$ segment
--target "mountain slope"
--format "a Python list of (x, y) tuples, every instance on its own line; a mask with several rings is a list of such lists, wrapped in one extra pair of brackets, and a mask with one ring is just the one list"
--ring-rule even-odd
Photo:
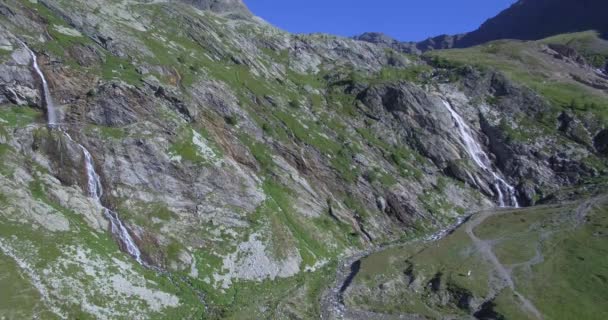
[(417, 43), (411, 42), (400, 42), (386, 36), (375, 33), (366, 33), (355, 37), (356, 39), (389, 46), (396, 50), (409, 53), (418, 53), (433, 50), (456, 48), (466, 48), (501, 39), (537, 40), (560, 34), (571, 33), (593, 30), (599, 32), (601, 37), (608, 38), (608, 22), (605, 18), (605, 14), (608, 10), (608, 3), (601, 0), (518, 0), (517, 2), (494, 17), (486, 21), (477, 29), (467, 33), (456, 35), (439, 35)]
[(360, 270), (351, 286), (345, 293), (348, 306), (377, 313), (407, 314), (412, 317), (447, 318), (506, 319), (569, 319), (574, 318), (601, 319), (608, 315), (608, 310), (600, 297), (606, 294), (606, 260), (602, 253), (606, 248), (605, 236), (607, 231), (605, 223), (608, 218), (608, 206), (605, 195), (576, 203), (538, 207), (515, 211), (484, 212), (477, 214), (448, 236), (435, 243), (415, 242), (361, 259)]
[(608, 22), (605, 18), (605, 14), (608, 10), (608, 3), (601, 0), (519, 0), (509, 8), (505, 10), (495, 17), (482, 24), (478, 29), (463, 36), (454, 43), (453, 47), (458, 48), (468, 47), (499, 39), (536, 40), (559, 34), (593, 30), (600, 32), (604, 37), (608, 36)]
[(197, 8), (203, 10), (207, 10), (222, 14), (226, 14), (238, 17), (252, 17), (252, 14), (244, 3), (240, 0), (178, 0), (184, 3), (192, 5)]
[[(606, 139), (605, 98), (593, 84), (603, 81), (602, 75), (570, 58), (537, 52), (556, 68), (565, 68), (584, 80), (576, 90), (593, 92), (595, 106), (570, 106), (548, 95), (541, 95), (529, 83), (483, 66), (469, 66), (450, 57), (413, 57), (366, 42), (326, 35), (291, 35), (256, 19), (196, 8), (183, 2), (116, 1), (10, 0), (0, 3), (0, 229), (0, 267), (11, 275), (2, 283), (13, 287), (25, 286), (24, 308), (15, 307), (12, 300), (0, 300), (0, 311), (18, 315), (39, 312), (67, 318), (295, 318), (319, 318), (319, 298), (342, 257), (386, 243), (420, 236), (451, 223), (469, 212), (496, 207), (507, 193), (526, 206), (555, 196), (558, 190), (606, 179)], [(101, 205), (115, 211), (142, 254), (141, 264), (124, 252), (125, 242), (112, 227)], [(96, 172), (104, 191), (99, 200), (90, 196), (90, 172)], [(56, 126), (46, 126), (51, 100), (61, 121)], [(472, 142), (484, 155), (481, 165), (470, 146)], [(466, 140), (459, 132), (464, 122), (468, 127)], [(204, 9), (212, 2), (196, 2)], [(34, 50), (35, 63), (25, 45)], [(45, 92), (42, 79), (49, 81)]]

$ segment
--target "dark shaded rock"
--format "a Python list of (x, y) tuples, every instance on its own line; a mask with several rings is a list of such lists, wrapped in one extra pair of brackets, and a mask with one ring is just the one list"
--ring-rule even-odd
[(594, 169), (589, 167), (585, 164), (571, 159), (565, 154), (556, 154), (550, 158), (548, 162), (551, 169), (558, 174), (567, 181), (568, 184), (573, 184), (580, 183), (582, 178), (587, 177), (594, 177), (598, 175), (598, 172)]
[(10, 17), (14, 16), (15, 14), (10, 8), (2, 4), (0, 4), (0, 14), (5, 16)]
[(441, 289), (442, 279), (443, 274), (440, 272), (436, 274), (435, 275), (429, 282), (428, 285), (431, 291), (436, 293), (437, 292)]
[(502, 315), (499, 313), (495, 311), (496, 304), (492, 301), (488, 301), (481, 305), (480, 310), (475, 313), (474, 312), (474, 317), (479, 320), (505, 320), (506, 318)]
[(488, 138), (489, 142), (488, 144), (491, 152), (496, 158), (496, 164), (499, 168), (499, 169), (505, 173), (515, 171), (514, 164), (515, 153), (511, 144), (509, 144), (504, 132), (498, 127), (493, 125), (482, 115), (480, 118), (480, 123), (482, 131)]
[(598, 77), (594, 77), (588, 78), (582, 77), (575, 74), (570, 74), (570, 75), (573, 79), (574, 80), (580, 83), (593, 88), (601, 90), (608, 90), (608, 82), (603, 79), (607, 79), (603, 76)]
[(172, 107), (177, 111), (186, 119), (189, 121), (193, 120), (191, 115), (184, 101), (179, 98), (178, 94), (175, 93), (168, 90), (164, 86), (159, 86), (155, 91), (154, 95), (165, 100), (169, 102)]
[(462, 35), (440, 35), (435, 37), (429, 38), (421, 42), (417, 43), (416, 47), (423, 52), (431, 50), (444, 49), (448, 49), (454, 47), (457, 42), (464, 36)]
[(457, 307), (462, 310), (469, 312), (471, 307), (471, 303), (474, 297), (472, 293), (468, 290), (455, 285), (452, 283), (448, 283), (448, 287), (447, 289), (449, 293), (452, 303)]
[(608, 156), (608, 129), (603, 129), (605, 130), (602, 130), (594, 137), (593, 142), (594, 146), (598, 153)]
[(92, 100), (88, 104), (87, 118), (93, 123), (104, 126), (115, 127), (123, 126), (135, 123), (144, 115), (149, 114), (153, 105), (149, 98), (139, 91), (133, 88), (127, 86), (119, 82), (105, 84), (98, 88)]
[(38, 93), (34, 90), (30, 88), (16, 84), (0, 84), (0, 103), (10, 102), (10, 103), (21, 106), (29, 105), (32, 106), (41, 106), (41, 98)]
[(566, 45), (560, 44), (549, 44), (548, 47), (558, 53), (555, 57), (559, 59), (569, 59), (573, 61), (582, 65), (586, 65), (587, 63), (584, 57), (578, 53), (579, 52), (575, 49)]
[(390, 216), (396, 219), (401, 223), (405, 225), (411, 225), (414, 221), (417, 213), (417, 209), (415, 205), (408, 199), (401, 195), (392, 192), (387, 195), (386, 200), (386, 208), (385, 212)]
[(521, 201), (523, 206), (534, 206), (539, 199), (539, 195), (538, 195), (536, 190), (536, 186), (534, 182), (530, 180), (526, 180), (516, 187), (518, 192), (520, 201)]
[(458, 137), (453, 135), (453, 121), (438, 98), (426, 92), (414, 84), (402, 82), (403, 83), (387, 84), (373, 86), (360, 93), (357, 98), (364, 107), (368, 109), (368, 113), (395, 124), (395, 130), (402, 131), (408, 138), (411, 147), (432, 160), (439, 168), (444, 168), (448, 161), (460, 158), (457, 145)]
[(493, 71), (485, 72), (467, 67), (462, 74), (463, 91), (473, 99), (484, 100), (489, 96), (495, 97), (494, 105), (496, 109), (513, 114), (524, 112), (533, 117), (549, 112), (552, 108), (540, 97), (533, 91), (525, 87), (515, 84), (502, 73)]
[(578, 143), (590, 146), (592, 145), (592, 139), (589, 133), (583, 124), (571, 114), (567, 112), (562, 112), (558, 118), (559, 124), (559, 130), (567, 136)]

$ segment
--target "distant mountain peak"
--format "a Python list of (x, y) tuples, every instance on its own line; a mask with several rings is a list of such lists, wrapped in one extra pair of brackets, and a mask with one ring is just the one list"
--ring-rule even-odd
[(464, 48), (473, 46), (500, 39), (537, 40), (558, 34), (594, 30), (598, 31), (604, 38), (608, 38), (608, 20), (606, 16), (608, 9), (608, 1), (604, 0), (519, 0), (496, 16), (484, 22), (478, 29), (471, 32), (459, 35), (439, 35), (415, 44), (408, 42), (400, 42), (380, 33), (366, 33), (354, 38), (356, 39), (374, 43), (409, 53), (439, 49)]
[(454, 44), (454, 47), (467, 47), (495, 40), (502, 39), (537, 40), (558, 34), (593, 30), (597, 30), (605, 36), (608, 31), (608, 20), (606, 16), (608, 9), (608, 2), (604, 0), (520, 0), (496, 16), (486, 21), (476, 30), (466, 34)]

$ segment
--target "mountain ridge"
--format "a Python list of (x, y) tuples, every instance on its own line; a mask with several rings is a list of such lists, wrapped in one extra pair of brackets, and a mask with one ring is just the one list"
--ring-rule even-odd
[(387, 45), (395, 49), (408, 53), (418, 53), (433, 50), (456, 48), (466, 48), (496, 40), (506, 39), (525, 40), (537, 40), (558, 34), (579, 32), (591, 30), (599, 31), (601, 37), (608, 38), (608, 22), (605, 18), (605, 14), (608, 10), (608, 3), (601, 0), (519, 0), (492, 18), (488, 19), (476, 30), (466, 33), (455, 35), (446, 34), (435, 36), (419, 42), (398, 41), (388, 36), (373, 32), (355, 36), (355, 39)]
[(245, 3), (241, 0), (173, 0), (175, 1), (179, 1), (193, 6), (199, 9), (212, 11), (218, 13), (232, 15), (233, 17), (248, 18), (252, 17), (253, 15), (248, 8)]

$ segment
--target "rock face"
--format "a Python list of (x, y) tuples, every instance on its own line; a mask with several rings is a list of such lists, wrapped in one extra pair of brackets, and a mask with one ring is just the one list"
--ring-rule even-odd
[[(201, 318), (241, 317), (244, 311), (251, 318), (319, 318), (313, 306), (333, 264), (343, 255), (446, 226), (465, 213), (496, 206), (495, 179), (473, 162), (443, 101), (448, 101), (471, 129), (471, 135), (489, 156), (488, 165), (516, 187), (518, 200), (530, 206), (559, 190), (606, 175), (606, 123), (595, 108), (566, 110), (500, 73), (468, 67), (446, 67), (395, 51), (398, 44), (378, 34), (364, 38), (378, 44), (326, 35), (290, 35), (256, 19), (242, 19), (246, 9), (240, 1), (188, 2), (203, 10), (165, 1), (4, 1), (0, 7), (0, 197), (0, 261), (8, 260), (13, 269), (25, 272), (46, 311), (74, 319), (82, 313), (98, 318), (179, 318), (186, 314)], [(88, 188), (83, 153), (78, 144), (88, 149), (103, 187), (102, 204), (118, 213), (140, 250), (149, 270), (145, 271), (118, 250), (99, 205), (86, 197)], [(38, 78), (18, 38), (26, 42), (36, 54), (61, 117), (60, 126), (47, 128)], [(547, 54), (555, 64), (588, 73), (593, 70)], [(57, 299), (58, 291), (77, 287), (66, 299)], [(115, 298), (134, 293), (134, 300)], [(102, 285), (105, 278), (112, 279), (112, 285)]]
[(373, 43), (380, 46), (393, 49), (397, 51), (402, 52), (414, 54), (419, 54), (422, 52), (418, 48), (416, 43), (412, 42), (401, 42), (385, 34), (376, 32), (369, 32), (353, 37), (356, 41), (357, 40)]
[(597, 151), (605, 155), (608, 154), (608, 130), (604, 129), (597, 134), (594, 139), (594, 145)]
[(247, 17), (253, 16), (247, 7), (242, 0), (178, 0), (180, 1), (194, 6), (202, 10), (209, 10), (217, 13), (226, 14), (230, 14), (234, 16)]

